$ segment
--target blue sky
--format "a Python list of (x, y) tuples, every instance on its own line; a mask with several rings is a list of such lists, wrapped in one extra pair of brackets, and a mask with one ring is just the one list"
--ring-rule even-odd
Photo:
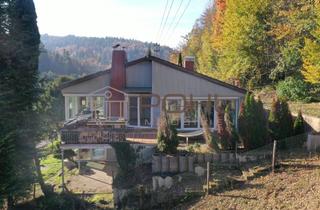
[[(131, 38), (143, 41), (158, 42), (163, 45), (167, 45), (175, 48), (182, 39), (181, 37), (190, 31), (196, 19), (199, 18), (204, 9), (213, 0), (191, 0), (190, 4), (176, 29), (174, 30), (176, 23), (189, 1), (190, 0), (169, 0), (167, 7), (168, 9), (172, 3), (172, 8), (167, 20), (166, 27), (163, 28), (162, 33), (158, 33), (165, 6), (167, 0), (34, 0), (38, 16), (38, 22), (40, 33), (46, 33), (50, 35), (60, 35), (60, 36), (72, 34), (82, 36), (87, 36), (102, 37), (109, 36)], [(181, 7), (175, 18), (174, 17), (181, 2)]]

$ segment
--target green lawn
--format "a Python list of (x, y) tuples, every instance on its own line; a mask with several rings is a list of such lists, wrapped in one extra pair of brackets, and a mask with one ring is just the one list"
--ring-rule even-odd
[(111, 193), (104, 193), (102, 194), (97, 194), (90, 197), (85, 200), (89, 202), (91, 203), (94, 203), (97, 207), (105, 209), (113, 209), (113, 194)]
[[(41, 162), (41, 171), (44, 179), (46, 183), (57, 186), (61, 184), (61, 160), (56, 158), (51, 154), (42, 159)], [(65, 180), (67, 180), (69, 176), (75, 175), (78, 171), (78, 169), (74, 169), (69, 171), (65, 166), (64, 168), (65, 176)]]

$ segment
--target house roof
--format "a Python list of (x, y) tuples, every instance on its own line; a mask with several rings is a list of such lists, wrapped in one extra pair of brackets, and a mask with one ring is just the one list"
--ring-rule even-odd
[(105, 74), (109, 74), (111, 70), (112, 69), (109, 69), (101, 71), (91, 74), (85, 76), (68, 82), (61, 84), (59, 88), (62, 89), (84, 82), (88, 80), (90, 80), (103, 75)]
[[(170, 62), (154, 56), (147, 56), (126, 63), (126, 67), (132, 66), (139, 63), (144, 62), (149, 62), (153, 61), (169, 67), (182, 72), (204, 79), (208, 81), (225, 87), (244, 94), (248, 91), (246, 90), (238, 87), (224, 82), (207, 76), (203, 74), (199, 73), (195, 71), (191, 71), (183, 67), (182, 67)], [(60, 86), (60, 90), (83, 82), (100, 76), (106, 74), (110, 73), (111, 69), (111, 68), (106, 70), (97, 72), (65, 83)], [(130, 93), (137, 92), (135, 93), (142, 92), (147, 92), (150, 90), (135, 89), (137, 90), (130, 89), (125, 90), (125, 92), (132, 92)]]
[(142, 62), (151, 61), (157, 62), (161, 64), (172, 68), (179, 71), (187, 73), (197, 77), (202, 78), (208, 81), (225, 87), (244, 94), (248, 91), (247, 90), (230, 84), (207, 76), (203, 74), (199, 73), (195, 71), (191, 71), (183, 67), (170, 62), (154, 56), (148, 56), (141, 58), (127, 63), (126, 66), (131, 66)]

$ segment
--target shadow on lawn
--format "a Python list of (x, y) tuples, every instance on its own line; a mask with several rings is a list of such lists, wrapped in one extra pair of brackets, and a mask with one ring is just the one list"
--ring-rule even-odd
[(47, 197), (42, 196), (31, 201), (25, 202), (16, 206), (14, 210), (96, 210), (109, 209), (107, 208), (102, 208), (93, 203), (89, 202), (85, 200), (81, 199), (77, 196), (68, 192), (64, 193), (53, 193), (51, 196)]

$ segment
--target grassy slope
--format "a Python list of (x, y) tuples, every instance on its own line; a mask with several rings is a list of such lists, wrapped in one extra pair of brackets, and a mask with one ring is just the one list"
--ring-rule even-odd
[[(61, 160), (56, 158), (51, 154), (41, 160), (41, 164), (42, 168), (41, 171), (44, 179), (46, 183), (57, 186), (61, 185), (61, 175), (60, 177), (61, 171)], [(65, 167), (64, 166), (65, 176), (65, 180), (69, 179), (69, 177), (78, 173), (78, 169), (77, 168), (70, 170), (69, 170)]]
[[(55, 190), (59, 192), (62, 190), (57, 186), (61, 186), (61, 160), (56, 158), (51, 154), (48, 155), (41, 160), (42, 170), (41, 168), (42, 174), (44, 179), (47, 184), (56, 185)], [(105, 194), (100, 193), (100, 194), (90, 196), (85, 199), (88, 203), (93, 203), (97, 206), (104, 209), (107, 209), (112, 207), (112, 193), (103, 193)], [(73, 176), (77, 175), (78, 174), (78, 170), (77, 168), (70, 170), (68, 170), (65, 166), (65, 182), (66, 182)], [(36, 191), (40, 193), (40, 188)]]
[[(302, 113), (307, 115), (316, 117), (320, 117), (320, 103), (312, 103), (294, 102), (289, 102), (289, 107), (292, 113), (298, 113), (299, 110), (302, 110)], [(265, 89), (258, 91), (255, 92), (255, 95), (260, 97), (265, 107), (269, 109), (271, 106), (273, 100), (276, 96), (276, 92), (270, 88), (265, 88)]]
[(195, 203), (188, 206), (187, 209), (320, 209), (320, 200), (318, 199), (320, 195), (320, 163), (319, 159), (306, 161), (303, 159), (284, 162), (278, 172), (273, 175), (269, 174), (259, 177), (247, 182), (239, 188), (232, 190), (222, 192), (215, 195), (210, 195)]

